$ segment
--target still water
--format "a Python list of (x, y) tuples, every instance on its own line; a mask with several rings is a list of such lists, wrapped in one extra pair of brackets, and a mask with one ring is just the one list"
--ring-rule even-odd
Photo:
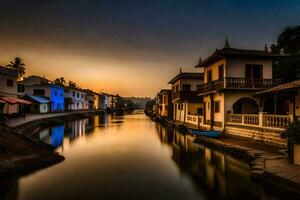
[(249, 177), (249, 170), (247, 164), (223, 153), (210, 149), (198, 144), (193, 143), (193, 138), (165, 128), (151, 121), (142, 112), (118, 116), (99, 115), (89, 118), (70, 122), (64, 125), (50, 127), (40, 132), (37, 138), (56, 147), (59, 153), (65, 156), (66, 160), (54, 166), (41, 170), (22, 178), (10, 180), (3, 186), (1, 198), (6, 199), (34, 200), (59, 199), (180, 199), (273, 199), (275, 195), (258, 184), (251, 181)]

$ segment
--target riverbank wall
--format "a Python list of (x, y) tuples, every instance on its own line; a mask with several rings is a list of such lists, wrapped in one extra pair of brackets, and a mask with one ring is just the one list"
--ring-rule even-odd
[[(262, 184), (269, 185), (271, 189), (272, 187), (277, 190), (288, 191), (294, 197), (300, 198), (300, 181), (290, 176), (286, 176), (285, 174), (292, 174), (290, 173), (299, 174), (300, 166), (290, 165), (287, 160), (287, 156), (284, 152), (272, 153), (257, 149), (234, 144), (234, 142), (230, 142), (230, 138), (227, 142), (217, 139), (215, 139), (202, 136), (194, 136), (194, 143), (203, 144), (214, 149), (220, 150), (245, 161), (248, 162), (250, 169), (250, 176), (253, 180), (258, 181)], [(155, 122), (163, 124), (163, 126), (167, 126), (176, 128), (183, 132), (183, 134), (190, 134), (191, 132), (189, 127), (182, 124), (178, 125), (170, 120), (168, 120), (156, 115), (154, 112), (145, 111), (145, 114), (149, 117)], [(271, 167), (278, 165), (281, 164), (280, 167), (275, 170)], [(276, 170), (280, 170), (280, 173), (276, 173)], [(267, 163), (271, 163), (272, 161), (272, 165), (268, 165)]]
[(4, 125), (0, 125), (0, 178), (4, 178), (14, 176), (20, 176), (25, 175), (34, 171), (62, 162), (65, 158), (61, 155), (55, 152), (55, 150), (52, 146), (34, 139), (33, 135), (37, 133), (42, 129), (51, 126), (65, 123), (66, 122), (86, 118), (102, 112), (100, 111), (89, 111), (84, 113), (70, 113), (66, 115), (60, 116), (56, 116), (47, 118), (43, 118), (31, 121), (22, 124), (15, 127), (11, 127)]

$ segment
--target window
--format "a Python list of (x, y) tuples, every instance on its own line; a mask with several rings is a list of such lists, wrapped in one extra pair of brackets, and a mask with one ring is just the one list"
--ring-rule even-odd
[(79, 93), (77, 93), (77, 98), (79, 98)]
[(223, 65), (219, 65), (218, 68), (218, 78), (221, 79), (224, 77), (224, 65), (222, 64)]
[(263, 65), (251, 64), (246, 64), (245, 67), (245, 76), (246, 78), (257, 79), (262, 79), (263, 77)]
[(18, 92), (21, 93), (25, 92), (25, 85), (21, 84), (18, 84)]
[(81, 94), (81, 98), (83, 99), (83, 94)]
[(7, 79), (7, 86), (9, 87), (13, 87), (13, 80), (9, 79)]
[(33, 91), (33, 95), (44, 96), (45, 94), (45, 90), (43, 89), (34, 89)]
[(75, 92), (73, 90), (72, 94), (74, 98), (75, 96)]
[(220, 101), (215, 101), (214, 104), (214, 111), (215, 113), (219, 113), (220, 111)]
[(181, 110), (181, 104), (178, 104), (177, 108), (178, 106), (178, 108), (176, 109)]
[(61, 98), (63, 95), (63, 93), (60, 93)]
[(183, 84), (183, 91), (191, 91), (191, 85), (189, 84)]
[(212, 80), (212, 70), (208, 70), (210, 71), (207, 71), (207, 82), (213, 81)]

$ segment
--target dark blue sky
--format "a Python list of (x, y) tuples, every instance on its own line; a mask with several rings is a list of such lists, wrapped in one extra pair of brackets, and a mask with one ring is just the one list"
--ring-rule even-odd
[[(269, 44), (275, 42), (277, 36), (285, 27), (300, 24), (300, 1), (278, 0), (243, 1), (239, 0), (211, 0), (207, 1), (195, 0), (184, 1), (168, 0), (159, 1), (149, 0), (115, 0), (105, 1), (87, 0), (83, 1), (69, 0), (0, 0), (0, 64), (4, 64), (15, 55), (21, 55), (28, 64), (28, 74), (41, 73), (52, 79), (63, 74), (67, 79), (71, 79), (86, 87), (90, 87), (96, 90), (105, 90), (126, 95), (154, 95), (155, 91), (165, 86), (168, 81), (181, 67), (186, 71), (191, 70), (200, 55), (204, 58), (216, 49), (223, 47), (225, 37), (228, 36), (232, 47), (252, 49), (263, 49), (265, 43)], [(84, 69), (89, 78), (81, 77)], [(124, 76), (129, 77), (130, 81), (124, 82)], [(138, 84), (144, 80), (143, 88)], [(109, 81), (115, 83), (109, 85)]]

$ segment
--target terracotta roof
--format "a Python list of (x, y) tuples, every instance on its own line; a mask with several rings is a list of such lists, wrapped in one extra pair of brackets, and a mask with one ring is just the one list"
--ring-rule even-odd
[(177, 80), (184, 79), (198, 79), (200, 80), (204, 78), (204, 73), (199, 73), (183, 72), (185, 73), (180, 73), (178, 74), (167, 83), (171, 84), (175, 83)]
[(18, 72), (14, 70), (10, 69), (9, 68), (0, 66), (0, 74), (6, 75), (9, 76), (18, 77)]
[(197, 65), (194, 67), (204, 67), (208, 66), (213, 63), (223, 58), (228, 57), (237, 57), (241, 58), (245, 57), (249, 58), (253, 57), (254, 58), (268, 58), (270, 59), (282, 57), (286, 57), (287, 55), (274, 54), (266, 51), (264, 50), (250, 50), (244, 49), (228, 48), (224, 48), (222, 49), (217, 49), (213, 54)]
[(296, 80), (296, 81), (291, 82), (279, 85), (263, 91), (257, 92), (256, 95), (262, 95), (267, 94), (278, 93), (284, 91), (293, 89), (297, 89), (300, 88), (300, 80)]

